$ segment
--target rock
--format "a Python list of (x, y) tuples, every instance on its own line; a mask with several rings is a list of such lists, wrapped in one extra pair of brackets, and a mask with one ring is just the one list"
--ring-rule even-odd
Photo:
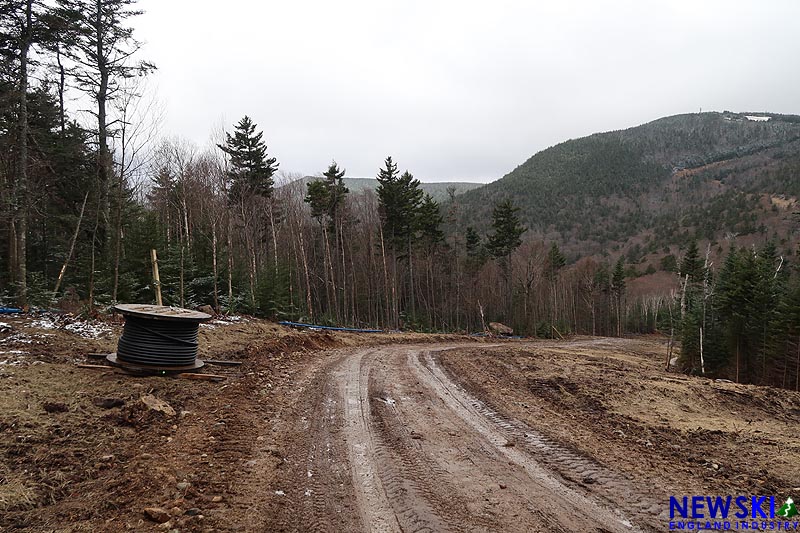
[(499, 488), (504, 490), (507, 489), (507, 485), (502, 483), (499, 483)]
[(144, 513), (148, 518), (157, 523), (161, 524), (165, 523), (169, 521), (171, 517), (169, 512), (162, 508), (158, 507), (150, 507), (144, 509)]
[(191, 485), (189, 482), (181, 482), (176, 485), (178, 491), (184, 491), (188, 489)]
[(190, 516), (194, 516), (201, 515), (202, 511), (198, 508), (194, 507), (186, 510), (184, 514)]
[(515, 443), (516, 442), (508, 440), (510, 441), (505, 441), (507, 442), (502, 445), (505, 447), (515, 447)]
[(216, 496), (214, 496), (211, 501), (214, 503), (218, 503), (223, 501), (223, 497), (218, 495)]
[(95, 406), (106, 409), (123, 406), (125, 404), (124, 400), (117, 398), (105, 398), (97, 397), (92, 400), (92, 402)]
[(177, 507), (173, 507), (169, 510), (169, 514), (174, 517), (175, 517), (179, 516), (183, 514), (183, 510), (181, 508)]
[(412, 431), (410, 435), (411, 439), (417, 440), (421, 440), (423, 439), (423, 435), (414, 431)]
[(143, 396), (142, 396), (140, 400), (145, 407), (150, 410), (162, 413), (168, 416), (174, 416), (176, 413), (174, 409), (165, 401), (155, 397), (155, 396), (148, 394)]
[(110, 454), (107, 455), (101, 456), (100, 460), (104, 462), (109, 462), (114, 461), (116, 455)]
[(509, 335), (513, 334), (513, 329), (501, 323), (497, 322), (489, 322), (489, 328), (496, 334), (505, 335)]
[(216, 314), (212, 306), (208, 305), (204, 305), (197, 307), (197, 311), (199, 311), (213, 316)]
[(48, 413), (59, 413), (68, 412), (69, 410), (68, 406), (62, 402), (45, 402), (43, 405), (44, 410)]

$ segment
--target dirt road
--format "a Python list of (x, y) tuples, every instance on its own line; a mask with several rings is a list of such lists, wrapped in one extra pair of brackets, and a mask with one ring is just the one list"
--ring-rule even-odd
[[(762, 494), (797, 498), (800, 473), (800, 393), (664, 372), (665, 340), (659, 337), (487, 343), (453, 335), (391, 334), (371, 336), (290, 331), (260, 320), (218, 323), (202, 332), (205, 357), (241, 361), (222, 384), (126, 375), (112, 369), (78, 369), (86, 354), (113, 348), (114, 330), (99, 339), (19, 317), (0, 333), (0, 460), (0, 531), (152, 531), (159, 527), (182, 531), (353, 531), (664, 531), (669, 495)], [(142, 405), (145, 394), (170, 404), (174, 413), (152, 412)], [(146, 511), (153, 507), (164, 511), (157, 519)]]
[[(316, 530), (356, 530), (381, 532), (418, 531), (635, 531), (648, 526), (661, 512), (657, 500), (646, 496), (647, 489), (542, 435), (537, 429), (519, 421), (501, 416), (454, 382), (437, 362), (439, 353), (450, 347), (399, 346), (355, 350), (342, 354), (328, 364), (314, 420), (309, 424), (307, 469), (296, 479), (287, 479), (288, 488), (281, 492), (300, 495), (301, 507), (311, 513), (307, 525)], [(568, 482), (575, 477), (592, 480), (591, 484)]]

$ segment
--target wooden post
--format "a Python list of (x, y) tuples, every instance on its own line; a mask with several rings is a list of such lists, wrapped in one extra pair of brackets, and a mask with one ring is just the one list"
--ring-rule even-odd
[(160, 306), (163, 305), (162, 297), (161, 292), (161, 287), (157, 259), (157, 254), (156, 249), (151, 249), (151, 258), (153, 274), (153, 278), (156, 300), (156, 304)]

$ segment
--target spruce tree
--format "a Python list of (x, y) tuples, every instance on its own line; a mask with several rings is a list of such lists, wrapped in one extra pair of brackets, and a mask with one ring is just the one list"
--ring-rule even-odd
[(472, 257), (478, 257), (481, 253), (482, 246), (481, 245), (481, 238), (477, 232), (472, 226), (467, 226), (465, 234), (465, 245), (467, 256)]
[(230, 202), (237, 203), (253, 195), (265, 198), (271, 197), (273, 186), (273, 175), (277, 171), (278, 165), (276, 158), (267, 156), (267, 146), (262, 140), (263, 132), (256, 132), (256, 126), (248, 116), (244, 116), (237, 124), (233, 135), (226, 133), (226, 144), (217, 146), (230, 156), (230, 168), (228, 172), (229, 187), (228, 193)]
[(510, 256), (522, 243), (521, 236), (526, 230), (522, 225), (518, 216), (519, 208), (514, 206), (510, 200), (506, 200), (495, 205), (492, 216), (492, 223), (493, 233), (488, 236), (487, 249), (491, 256), (498, 260), (502, 272), (506, 290), (506, 312), (510, 318), (512, 301), (511, 270)]
[(492, 216), (492, 223), (493, 233), (489, 235), (487, 243), (487, 249), (494, 259), (506, 260), (510, 254), (522, 244), (521, 236), (526, 230), (521, 224), (518, 214), (520, 208), (513, 206), (510, 200), (506, 200), (495, 205)]
[(327, 191), (328, 215), (332, 223), (333, 223), (341, 213), (343, 209), (345, 198), (349, 190), (344, 184), (343, 180), (346, 172), (343, 168), (340, 170), (336, 162), (333, 161), (326, 172), (322, 174), (324, 178), (323, 182)]
[(444, 234), (441, 228), (443, 221), (439, 203), (434, 200), (430, 194), (425, 194), (423, 199), (417, 210), (415, 224), (415, 228), (418, 234), (419, 242), (430, 251), (431, 249), (444, 241)]
[(682, 277), (689, 276), (690, 282), (699, 282), (702, 278), (703, 262), (700, 257), (697, 242), (693, 239), (687, 248), (687, 250), (680, 265), (680, 272)]
[(377, 179), (379, 183), (377, 190), (379, 209), (385, 237), (393, 250), (403, 250), (408, 248), (412, 239), (417, 212), (423, 197), (423, 192), (420, 188), (420, 182), (408, 172), (398, 175), (397, 165), (393, 162), (390, 156), (385, 161), (385, 168), (380, 169)]

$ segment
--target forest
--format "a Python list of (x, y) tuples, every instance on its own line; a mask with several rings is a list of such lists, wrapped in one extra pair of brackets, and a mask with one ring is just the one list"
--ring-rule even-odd
[[(158, 66), (139, 58), (141, 46), (129, 24), (139, 13), (133, 0), (61, 0), (51, 5), (32, 0), (0, 1), (0, 267), (0, 305), (98, 314), (117, 302), (155, 302), (151, 252), (156, 249), (164, 304), (184, 307), (211, 306), (217, 311), (326, 324), (424, 331), (484, 332), (489, 321), (505, 322), (518, 334), (550, 338), (576, 334), (617, 336), (660, 332), (681, 347), (677, 365), (686, 372), (796, 389), (800, 386), (800, 277), (797, 271), (798, 219), (787, 234), (776, 238), (747, 217), (757, 207), (751, 190), (734, 190), (713, 205), (717, 211), (681, 212), (680, 220), (697, 219), (688, 229), (674, 226), (678, 215), (650, 214), (659, 229), (646, 250), (664, 255), (656, 270), (671, 272), (674, 289), (631, 295), (628, 289), (641, 255), (625, 240), (643, 229), (646, 207), (629, 210), (593, 198), (616, 195), (637, 201), (654, 184), (661, 184), (684, 168), (798, 145), (794, 121), (748, 129), (746, 141), (714, 122), (694, 126), (690, 133), (660, 123), (632, 142), (624, 133), (610, 139), (591, 137), (534, 158), (504, 180), (505, 189), (480, 188), (439, 202), (421, 190), (419, 180), (390, 156), (375, 162), (378, 189), (350, 192), (344, 184), (346, 161), (333, 161), (311, 181), (281, 168), (278, 154), (271, 154), (258, 122), (246, 115), (223, 131), (210, 131), (206, 147), (161, 132), (161, 110), (146, 94), (147, 76)], [(796, 187), (800, 165), (767, 174), (774, 187)], [(738, 232), (758, 235), (759, 244), (743, 247), (719, 235), (735, 226)], [(92, 110), (86, 115), (64, 104), (74, 96)], [(591, 238), (593, 245), (582, 253), (577, 243)], [(796, 152), (781, 155), (784, 161), (796, 161)], [(577, 193), (581, 199), (572, 204), (563, 199)], [(705, 256), (698, 243), (709, 244)]]

